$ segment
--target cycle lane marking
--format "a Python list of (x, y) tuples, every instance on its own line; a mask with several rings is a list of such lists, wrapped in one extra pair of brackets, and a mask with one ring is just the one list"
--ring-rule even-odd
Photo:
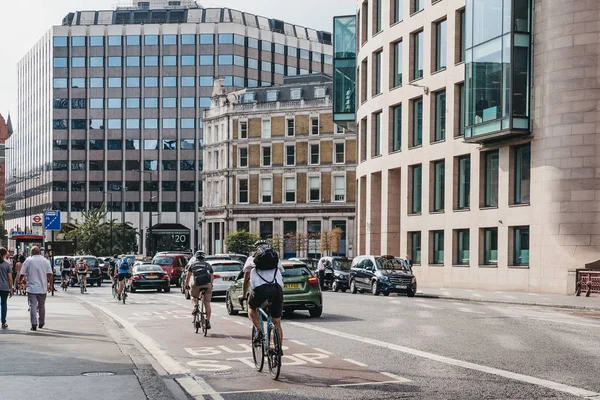
[(502, 377), (509, 379), (539, 386), (580, 397), (587, 399), (595, 399), (600, 398), (600, 393), (548, 380), (491, 367), (456, 359), (382, 341), (330, 329), (297, 322), (288, 322), (288, 324), (299, 327), (367, 344), (415, 356), (446, 364), (460, 367)]

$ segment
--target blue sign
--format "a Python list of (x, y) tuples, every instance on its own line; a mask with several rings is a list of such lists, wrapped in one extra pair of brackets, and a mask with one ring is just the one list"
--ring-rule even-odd
[(58, 210), (44, 210), (44, 229), (51, 231), (60, 231), (61, 227), (61, 212)]
[(10, 233), (14, 236), (18, 236), (25, 235), (25, 232), (23, 231), (14, 231)]

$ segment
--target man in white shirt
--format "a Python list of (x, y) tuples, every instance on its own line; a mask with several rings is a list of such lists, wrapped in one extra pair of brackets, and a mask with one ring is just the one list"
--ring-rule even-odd
[(53, 284), (53, 274), (50, 262), (44, 257), (40, 255), (41, 252), (39, 246), (34, 246), (31, 250), (31, 256), (25, 260), (21, 270), (21, 276), (26, 278), (27, 286), (27, 291), (30, 307), (31, 330), (36, 332), (38, 325), (38, 312), (39, 314), (39, 329), (43, 328), (45, 324), (45, 305), (47, 293), (50, 292)]
[(325, 259), (323, 256), (319, 261), (317, 267), (319, 282), (321, 290), (324, 290), (325, 270)]
[[(278, 259), (276, 268), (269, 270), (263, 270), (257, 269), (254, 260), (255, 255), (249, 256), (243, 269), (244, 273), (243, 293), (239, 298), (240, 301), (246, 299), (249, 283), (252, 289), (248, 301), (248, 315), (254, 326), (257, 334), (253, 339), (255, 343), (261, 341), (259, 314), (257, 310), (265, 301), (269, 300), (273, 303), (270, 308), (271, 312), (271, 319), (278, 329), (281, 342), (283, 344), (283, 333), (281, 325), (281, 319), (283, 311), (283, 279), (282, 275), (284, 270), (280, 261)], [(262, 240), (255, 243), (258, 251), (262, 247), (271, 248), (268, 242)]]

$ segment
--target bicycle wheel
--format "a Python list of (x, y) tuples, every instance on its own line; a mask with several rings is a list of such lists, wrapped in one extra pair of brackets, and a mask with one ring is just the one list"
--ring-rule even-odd
[[(252, 343), (253, 351), (253, 357), (255, 365), (256, 370), (260, 372), (262, 371), (264, 364), (264, 349), (263, 342), (261, 339), (261, 343), (257, 344)], [(255, 335), (256, 329), (254, 326), (252, 329), (252, 341), (254, 337)]]
[(280, 374), (281, 364), (281, 343), (280, 339), (279, 332), (274, 324), (270, 324), (268, 327), (268, 331), (269, 345), (267, 353), (267, 358), (268, 364), (272, 379), (277, 380)]
[(122, 298), (123, 304), (126, 304), (127, 293), (125, 289), (124, 289), (122, 294)]
[(204, 314), (202, 314), (201, 319), (201, 323), (202, 331), (205, 338), (207, 335), (208, 330), (207, 327), (207, 320)]
[(194, 314), (194, 318), (193, 322), (196, 335), (199, 331), (200, 326), (200, 322), (197, 313), (195, 316)]
[(83, 282), (84, 281), (80, 280), (80, 293), (83, 294), (84, 294), (84, 287)]

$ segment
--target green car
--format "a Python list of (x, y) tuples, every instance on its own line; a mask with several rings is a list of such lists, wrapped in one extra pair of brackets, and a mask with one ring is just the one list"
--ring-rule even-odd
[[(284, 268), (283, 280), (284, 284), (284, 311), (291, 312), (298, 310), (308, 310), (311, 317), (321, 317), (323, 308), (322, 294), (318, 280), (310, 271), (304, 263), (298, 261), (288, 260), (282, 260), (282, 264)], [(244, 273), (240, 272), (235, 281), (228, 289), (226, 296), (226, 302), (227, 310), (229, 315), (236, 315), (241, 311), (247, 311), (239, 304), (238, 297), (242, 294)]]

